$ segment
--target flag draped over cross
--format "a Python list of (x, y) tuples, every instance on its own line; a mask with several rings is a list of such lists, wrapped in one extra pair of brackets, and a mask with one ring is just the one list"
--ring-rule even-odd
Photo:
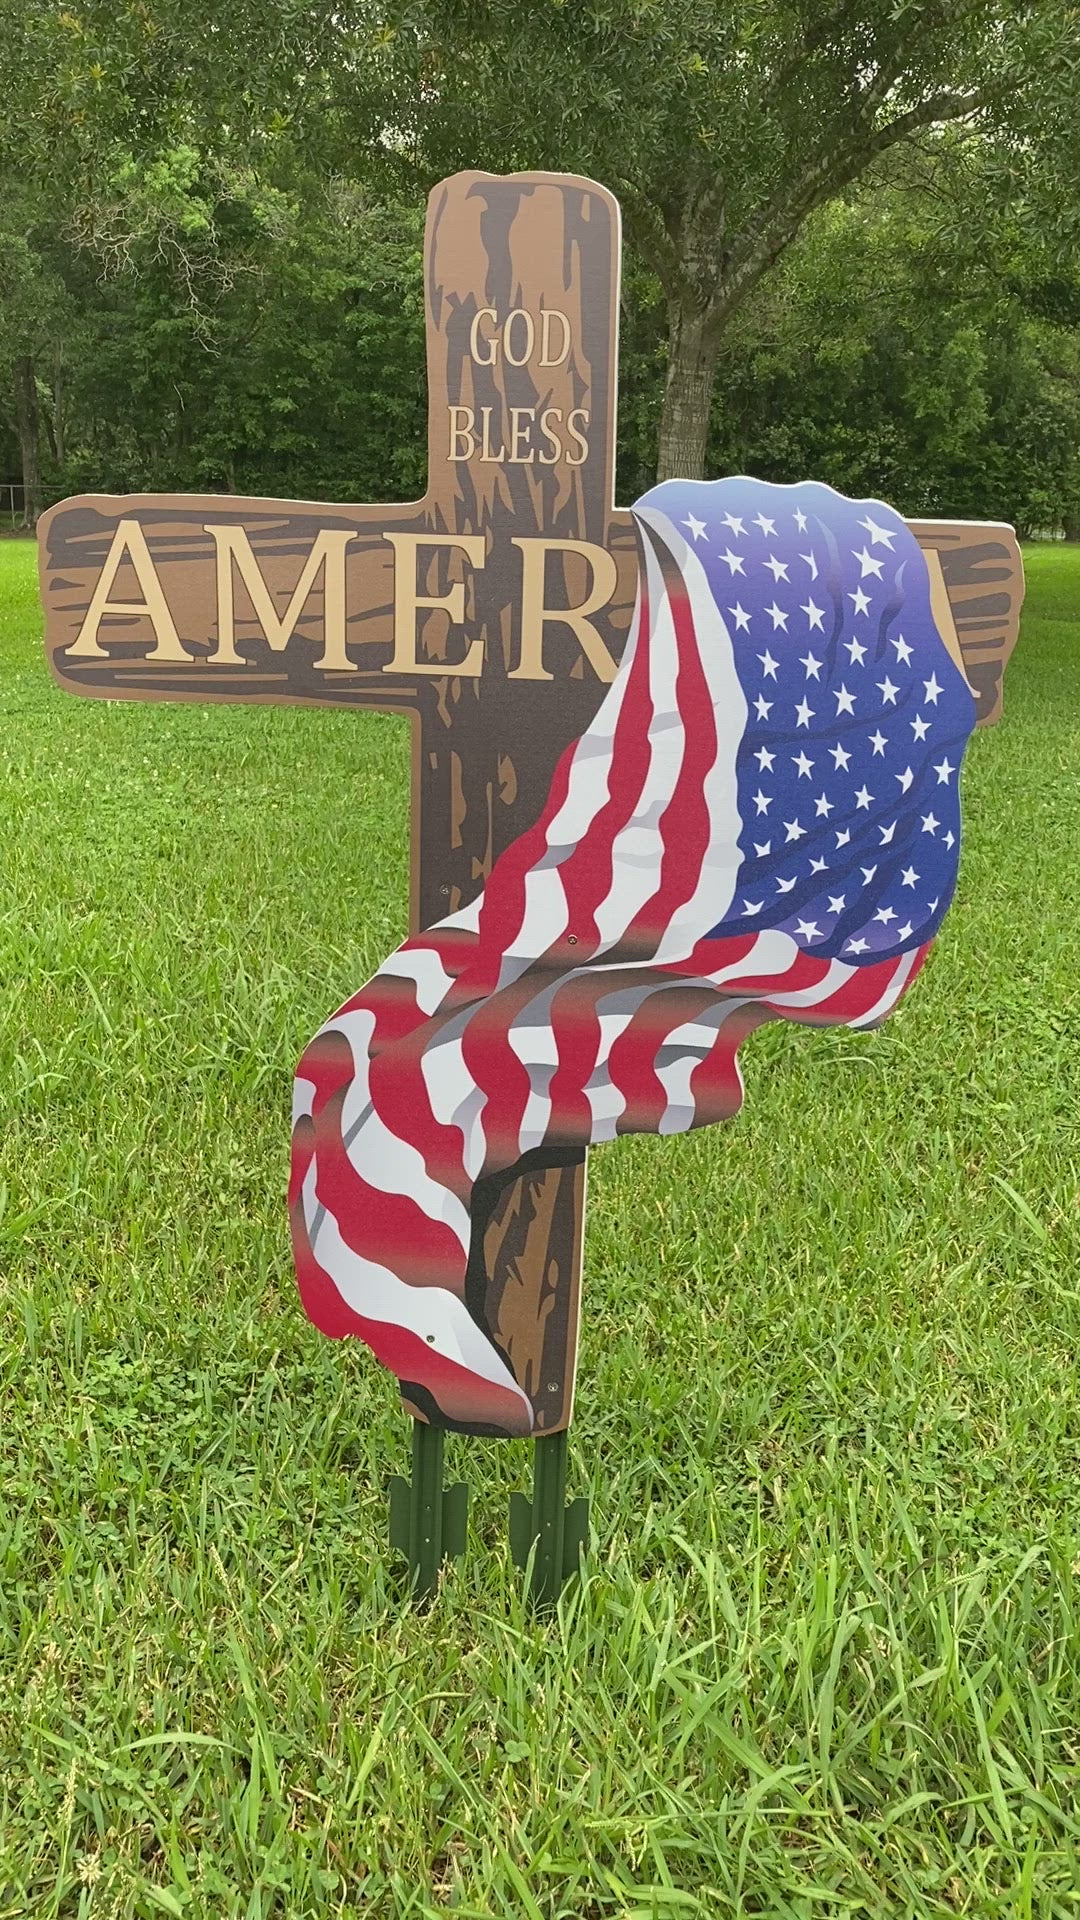
[[(572, 176), (460, 174), (440, 184), (429, 201), (425, 262), (429, 399), (429, 488), (417, 504), (348, 506), (191, 495), (87, 496), (55, 506), (40, 524), (41, 579), (50, 665), (66, 689), (109, 698), (361, 705), (410, 715), (414, 726), (412, 927), (425, 927), (476, 898), (497, 857), (539, 817), (559, 754), (590, 725), (626, 646), (638, 569), (631, 517), (613, 507), (619, 259), (619, 208), (602, 186)], [(475, 1306), (531, 1407), (535, 1433), (559, 1433), (571, 1419), (584, 1199), (584, 1149), (563, 1165), (515, 1174), (487, 1198)], [(1016, 636), (1022, 577), (1011, 529), (916, 522), (944, 619), (955, 629), (983, 723), (998, 717), (1002, 668)], [(755, 593), (769, 559), (764, 529), (683, 529), (743, 611), (739, 562), (753, 548)], [(777, 614), (807, 622), (807, 655), (816, 657), (815, 582), (772, 579)], [(783, 775), (799, 802), (831, 792), (793, 764)], [(784, 684), (798, 676), (810, 707), (827, 685), (812, 668), (786, 663)], [(894, 784), (905, 774), (892, 734), (878, 763)], [(763, 781), (764, 818), (779, 817), (786, 792)], [(882, 545), (864, 528), (868, 587)], [(821, 935), (824, 909), (815, 895), (802, 918)], [(876, 775), (877, 748), (860, 734), (858, 751)], [(911, 739), (922, 783), (930, 745)], [(900, 657), (890, 678), (907, 702)], [(842, 688), (828, 679), (829, 707)]]

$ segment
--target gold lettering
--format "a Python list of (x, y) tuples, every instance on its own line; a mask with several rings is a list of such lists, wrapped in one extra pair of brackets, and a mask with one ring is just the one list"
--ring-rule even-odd
[(505, 459), (505, 446), (501, 444), (497, 453), (492, 451), (490, 445), (490, 427), (492, 407), (487, 405), (481, 409), (482, 429), (482, 448), (480, 458), (482, 462), (499, 462)]
[[(448, 457), (451, 462), (460, 462), (472, 458), (476, 448), (476, 442), (474, 430), (475, 420), (473, 408), (463, 405), (450, 405), (448, 410), (449, 414), (449, 444)], [(463, 441), (468, 441), (464, 451), (457, 451), (458, 445)]]
[(584, 426), (588, 426), (590, 417), (588, 410), (578, 408), (573, 410), (568, 414), (566, 422), (567, 430), (581, 449), (577, 458), (567, 454), (567, 465), (574, 467), (581, 466), (588, 455), (588, 442), (582, 433), (574, 424), (575, 418), (580, 418)]
[(394, 585), (394, 655), (382, 671), (435, 676), (479, 676), (482, 668), (483, 639), (474, 640), (462, 661), (421, 661), (417, 656), (417, 610), (440, 609), (447, 613), (451, 627), (464, 624), (464, 583), (458, 580), (444, 597), (421, 596), (417, 589), (417, 553), (420, 546), (462, 550), (471, 565), (480, 570), (485, 566), (486, 548), (484, 535), (453, 535), (386, 533), (383, 537), (393, 546), (395, 558)]
[[(535, 326), (531, 315), (526, 309), (517, 308), (509, 313), (503, 329), (503, 340), (505, 356), (508, 363), (518, 367), (527, 364), (533, 352), (535, 343)], [(511, 352), (512, 327), (515, 320), (522, 320), (525, 324), (525, 351), (517, 357)]]
[[(497, 357), (499, 341), (497, 333), (488, 336), (482, 343), (479, 330), (481, 320), (486, 317), (497, 322), (497, 314), (495, 309), (487, 308), (479, 308), (473, 320), (470, 331), (470, 354), (474, 362), (483, 365), (494, 365)], [(486, 356), (480, 352), (481, 344), (489, 346), (490, 350)]]
[[(511, 438), (511, 449), (509, 457), (510, 464), (532, 464), (535, 457), (534, 449), (528, 444), (530, 428), (535, 421), (535, 407), (511, 407), (510, 412)], [(524, 450), (520, 443), (523, 439), (528, 451)]]
[[(569, 321), (565, 313), (557, 309), (544, 309), (541, 316), (541, 353), (538, 365), (549, 367), (554, 367), (563, 364), (567, 358), (571, 347), (571, 330)], [(562, 349), (557, 356), (551, 357), (550, 325), (553, 320), (558, 320), (562, 329)]]
[[(145, 657), (149, 661), (168, 661), (191, 664), (192, 656), (183, 649), (140, 523), (134, 519), (119, 521), (77, 638), (67, 650), (67, 657), (109, 658), (97, 639), (102, 619), (110, 615), (145, 616), (153, 626), (156, 645)], [(109, 595), (125, 557), (130, 561), (143, 597), (143, 602), (110, 601)]]
[(555, 465), (562, 456), (563, 448), (561, 438), (548, 423), (549, 419), (562, 424), (562, 412), (560, 408), (549, 407), (543, 410), (540, 417), (540, 429), (554, 450), (551, 454), (547, 455), (541, 450), (538, 456), (539, 464)]
[[(590, 618), (608, 604), (617, 585), (617, 566), (609, 551), (590, 542), (551, 538), (515, 537), (511, 543), (522, 550), (521, 651), (518, 665), (507, 677), (516, 679), (549, 680), (555, 677), (543, 666), (543, 638), (545, 623), (563, 623), (571, 628), (598, 678), (607, 684), (615, 679), (616, 666)], [(549, 552), (575, 553), (583, 557), (592, 569), (592, 588), (582, 603), (572, 608), (548, 608), (545, 603), (546, 560)]]
[(250, 543), (246, 528), (235, 525), (207, 525), (204, 529), (215, 541), (216, 555), (218, 620), (218, 645), (207, 664), (246, 665), (237, 651), (235, 629), (234, 565), (246, 589), (256, 618), (272, 650), (283, 651), (290, 641), (319, 572), (323, 568), (323, 653), (314, 664), (319, 670), (358, 671), (346, 653), (345, 550), (355, 535), (349, 530), (320, 529), (283, 613), (279, 614)]

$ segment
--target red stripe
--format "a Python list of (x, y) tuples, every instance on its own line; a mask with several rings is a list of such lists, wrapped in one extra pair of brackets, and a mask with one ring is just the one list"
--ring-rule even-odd
[[(614, 844), (618, 835), (630, 821), (641, 798), (652, 759), (648, 730), (654, 714), (650, 685), (650, 660), (647, 645), (648, 603), (644, 564), (639, 573), (638, 627), (637, 644), (613, 736), (608, 779), (608, 797), (582, 835), (574, 851), (559, 869), (567, 904), (567, 927), (552, 946), (565, 950), (568, 962), (576, 967), (582, 965), (595, 954), (599, 941), (596, 914), (612, 889)], [(574, 933), (575, 949), (565, 949), (565, 936)]]
[(597, 1000), (605, 989), (602, 975), (591, 978), (580, 976), (568, 980), (554, 997), (551, 1008), (551, 1026), (556, 1044), (557, 1063), (549, 1087), (551, 1118), (546, 1139), (577, 1143), (588, 1143), (592, 1130), (592, 1113), (584, 1089), (595, 1067), (600, 1046), (601, 1028), (596, 1009)]
[(462, 1293), (467, 1255), (450, 1227), (429, 1215), (410, 1194), (398, 1194), (371, 1184), (363, 1177), (363, 1129), (354, 1143), (355, 1161), (345, 1147), (341, 1129), (344, 1090), (327, 1103), (315, 1118), (317, 1198), (333, 1216), (344, 1241), (354, 1252), (389, 1268), (410, 1285), (435, 1284)]
[(531, 1086), (529, 1072), (510, 1043), (510, 1031), (515, 1020), (537, 993), (537, 977), (531, 972), (481, 1003), (469, 1018), (462, 1037), (463, 1061), (473, 1081), (486, 1093), (482, 1121), (485, 1144), (484, 1171), (511, 1165), (519, 1154), (521, 1125)]
[(313, 1253), (301, 1207), (295, 1207), (291, 1217), (294, 1257), (301, 1296), (307, 1315), (325, 1333), (334, 1339), (354, 1335), (362, 1339), (381, 1363), (400, 1379), (425, 1387), (445, 1416), (455, 1421), (491, 1425), (511, 1434), (523, 1435), (532, 1431), (529, 1407), (508, 1388), (489, 1381), (433, 1350), (419, 1335), (394, 1323), (370, 1319), (355, 1312), (343, 1299)]
[[(626, 1101), (625, 1109), (615, 1126), (619, 1135), (656, 1130), (668, 1103), (668, 1096), (656, 1070), (656, 1056), (671, 1032), (694, 1014), (687, 1006), (686, 989), (660, 982), (655, 990), (637, 1009), (627, 1027), (612, 1045), (608, 1059), (609, 1076)], [(699, 1009), (706, 1007), (715, 996), (708, 989), (702, 989), (698, 1001)]]
[(472, 1183), (468, 1180), (463, 1163), (464, 1137), (460, 1126), (441, 1123), (434, 1114), (422, 1068), (424, 1052), (432, 1049), (453, 1015), (446, 1010), (371, 1061), (369, 1083), (372, 1102), (389, 1131), (413, 1145), (420, 1153), (429, 1176), (468, 1203)]
[(662, 854), (659, 881), (654, 893), (635, 915), (623, 939), (630, 949), (645, 945), (654, 952), (678, 908), (693, 896), (714, 830), (705, 797), (705, 783), (716, 762), (717, 738), (712, 698), (702, 662), (690, 597), (684, 579), (672, 562), (663, 572), (672, 614), (678, 655), (675, 701), (683, 726), (683, 751), (677, 779), (659, 826)]

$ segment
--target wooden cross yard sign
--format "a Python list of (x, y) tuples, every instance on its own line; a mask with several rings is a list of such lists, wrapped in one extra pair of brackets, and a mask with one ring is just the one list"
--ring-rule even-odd
[[(41, 584), (51, 671), (66, 690), (97, 698), (352, 705), (406, 714), (414, 725), (411, 926), (422, 929), (475, 899), (500, 855), (539, 818), (559, 756), (592, 722), (626, 647), (639, 571), (633, 522), (613, 499), (620, 249), (618, 204), (599, 184), (572, 175), (462, 173), (442, 182), (429, 197), (425, 259), (429, 401), (429, 487), (417, 504), (337, 506), (266, 499), (180, 495), (84, 496), (56, 505), (39, 524)], [(556, 1167), (533, 1164), (500, 1187), (482, 1231), (483, 1291), (471, 1304), (514, 1375), (538, 1437), (563, 1433), (571, 1418), (577, 1340), (585, 1150)], [(921, 521), (912, 528), (927, 558), (939, 629), (950, 631), (984, 726), (999, 717), (1003, 668), (1016, 638), (1023, 576), (1011, 528)], [(414, 1400), (409, 1410), (438, 1427), (439, 1407)]]

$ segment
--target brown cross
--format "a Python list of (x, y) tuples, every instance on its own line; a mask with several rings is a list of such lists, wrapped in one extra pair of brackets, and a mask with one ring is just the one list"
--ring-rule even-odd
[[(110, 698), (362, 706), (413, 717), (412, 928), (421, 928), (475, 897), (499, 852), (538, 816), (559, 752), (589, 724), (625, 644), (637, 580), (632, 518), (613, 506), (620, 240), (618, 204), (600, 185), (570, 175), (461, 173), (441, 183), (429, 198), (425, 253), (429, 411), (429, 487), (420, 503), (345, 507), (262, 499), (186, 495), (84, 496), (55, 506), (40, 523), (41, 586), (50, 666), (68, 691)], [(569, 1424), (576, 1356), (585, 1158), (578, 1165), (509, 1179), (485, 1227), (485, 1323), (534, 1405), (538, 1432), (558, 1432)], [(1001, 677), (1017, 628), (1023, 576), (1011, 528), (914, 522), (931, 564), (939, 612), (976, 692), (982, 724), (998, 718)]]

